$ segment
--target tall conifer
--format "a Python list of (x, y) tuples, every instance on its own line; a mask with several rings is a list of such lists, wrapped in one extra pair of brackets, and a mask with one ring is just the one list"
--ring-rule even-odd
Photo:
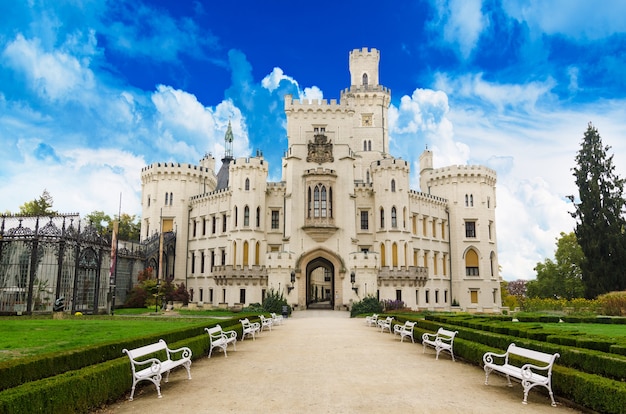
[(609, 146), (604, 147), (597, 129), (590, 122), (583, 138), (580, 149), (575, 159), (577, 166), (572, 170), (579, 193), (580, 202), (575, 205), (575, 212), (571, 214), (576, 220), (575, 234), (585, 256), (582, 265), (582, 279), (585, 286), (585, 297), (594, 298), (600, 294), (612, 291), (626, 289), (626, 244), (624, 210), (626, 203), (623, 196), (625, 181), (616, 175), (612, 155), (608, 156)]

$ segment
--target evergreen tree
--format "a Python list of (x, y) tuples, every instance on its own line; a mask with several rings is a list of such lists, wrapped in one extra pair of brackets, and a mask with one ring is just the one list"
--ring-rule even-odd
[[(597, 129), (589, 122), (576, 158), (576, 167), (572, 170), (578, 188), (580, 202), (575, 205), (575, 212), (571, 214), (576, 220), (575, 234), (584, 254), (582, 265), (582, 278), (585, 288), (585, 296), (590, 299), (607, 292), (626, 289), (626, 248), (624, 210), (626, 202), (623, 197), (624, 181), (616, 175), (612, 155), (608, 156), (609, 146), (604, 147)], [(572, 201), (575, 197), (569, 196)]]

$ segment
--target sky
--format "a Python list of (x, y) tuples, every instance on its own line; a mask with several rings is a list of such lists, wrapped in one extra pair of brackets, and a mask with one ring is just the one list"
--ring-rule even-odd
[(153, 162), (197, 163), (208, 152), (219, 161), (224, 153), (224, 136), (229, 120), (234, 128), (234, 157), (250, 156), (260, 149), (270, 165), (269, 181), (280, 181), (280, 159), (287, 146), (283, 97), (289, 93), (303, 100), (339, 99), (341, 90), (350, 87), (348, 57), (351, 50), (366, 47), (380, 50), (380, 84), (391, 89), (390, 154), (412, 162), (411, 187), (419, 190), (418, 156), (427, 147), (433, 151), (435, 166), (476, 164), (488, 166), (498, 172), (496, 219), (499, 262), (504, 280), (534, 279), (536, 264), (553, 257), (559, 233), (574, 231), (573, 206), (565, 196), (577, 193), (572, 171), (582, 138), (591, 121), (614, 157), (617, 175), (626, 176), (626, 2), (618, 0), (435, 0), (383, 2), (368, 0), (269, 1), (73, 0), (0, 0), (0, 146), (3, 156), (0, 165), (0, 213), (16, 213), (25, 202), (39, 198), (45, 189), (53, 198), (54, 211), (85, 215), (98, 210), (112, 216), (121, 211), (141, 216), (141, 168)]

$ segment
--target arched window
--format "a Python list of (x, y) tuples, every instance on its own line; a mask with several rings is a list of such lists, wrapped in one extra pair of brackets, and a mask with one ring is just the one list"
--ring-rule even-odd
[(248, 266), (248, 254), (249, 246), (248, 241), (244, 241), (243, 248), (243, 266)]
[(235, 205), (234, 212), (234, 227), (236, 228), (238, 225), (238, 209)]
[(362, 82), (363, 86), (367, 87), (368, 85), (368, 76), (365, 72), (362, 77)]
[(234, 240), (233, 245), (233, 258), (232, 265), (235, 266), (236, 266), (237, 247), (237, 244)]
[(395, 268), (399, 267), (398, 266), (398, 252), (397, 243), (394, 242), (392, 245), (392, 266)]
[(386, 266), (386, 260), (385, 247), (384, 243), (381, 243), (380, 248), (381, 267), (382, 267)]
[(333, 196), (332, 187), (329, 187), (328, 207), (328, 217), (333, 218), (333, 210), (332, 205), (333, 207)]
[(371, 151), (372, 149), (372, 144), (370, 139), (368, 142), (368, 151)]
[(165, 205), (168, 205), (169, 195), (170, 194), (166, 192), (165, 195)]
[(391, 210), (391, 224), (392, 228), (397, 228), (397, 215), (396, 208), (394, 205)]
[(479, 262), (478, 255), (475, 250), (471, 249), (466, 252), (465, 258), (466, 272), (466, 276), (479, 276)]
[(395, 179), (392, 179), (391, 182), (391, 190), (392, 192), (396, 192), (396, 184)]
[(326, 187), (322, 185), (321, 190), (321, 217), (327, 217), (327, 196)]
[(249, 208), (250, 207), (246, 206), (244, 208), (244, 226), (247, 227), (249, 226)]
[(467, 193), (465, 196), (465, 206), (467, 207), (469, 206), (468, 195)]
[(260, 227), (260, 218), (261, 212), (260, 207), (257, 207), (256, 212), (256, 226), (257, 228)]
[(245, 183), (245, 190), (248, 191), (250, 190), (250, 182), (249, 178), (246, 178)]
[(381, 206), (380, 211), (380, 228), (383, 229), (384, 229), (384, 210)]
[(369, 185), (370, 181), (370, 173), (368, 169), (366, 172), (366, 181)]
[(363, 141), (363, 151), (367, 151), (367, 141)]
[(490, 267), (491, 277), (494, 277), (495, 275), (496, 261), (496, 257), (495, 252), (492, 251), (490, 255)]
[(260, 263), (260, 243), (258, 240), (255, 246), (255, 265), (259, 265)]
[(172, 205), (173, 201), (173, 194), (174, 193), (170, 192), (170, 205)]
[(313, 214), (314, 218), (319, 218), (320, 216), (320, 210), (319, 212), (320, 206), (320, 191), (319, 186), (315, 186), (314, 190), (313, 205), (313, 209), (314, 213)]
[(473, 196), (474, 195), (470, 194), (470, 206), (473, 207)]

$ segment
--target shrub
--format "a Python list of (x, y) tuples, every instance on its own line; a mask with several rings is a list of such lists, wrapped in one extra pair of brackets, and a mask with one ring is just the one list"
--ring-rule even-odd
[(282, 314), (282, 310), (283, 306), (288, 306), (288, 313), (291, 314), (291, 309), (284, 297), (283, 293), (273, 289), (269, 289), (266, 296), (263, 301), (262, 307), (265, 312), (272, 313)]
[(626, 316), (626, 291), (619, 291), (615, 292), (610, 292), (603, 295), (598, 296), (597, 300), (600, 304), (602, 310), (602, 314), (606, 315), (615, 316)]
[(384, 311), (402, 310), (406, 308), (406, 306), (404, 302), (400, 300), (383, 300), (382, 304)]
[(383, 307), (381, 303), (373, 296), (367, 296), (360, 301), (353, 303), (351, 310), (351, 317), (362, 314), (379, 313), (383, 313)]

